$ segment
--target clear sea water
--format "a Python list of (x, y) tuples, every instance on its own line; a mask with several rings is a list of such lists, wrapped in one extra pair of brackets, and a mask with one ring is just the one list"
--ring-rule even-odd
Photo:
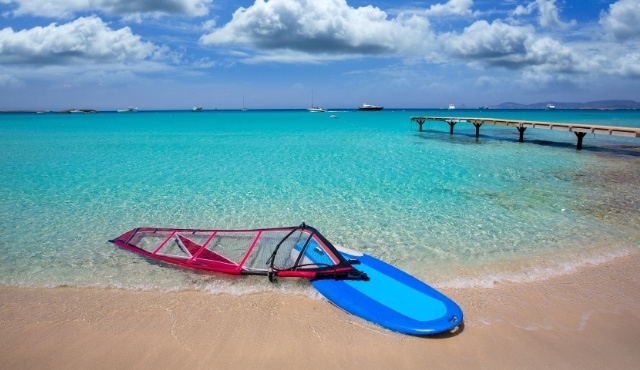
[(103, 112), (95, 114), (0, 114), (0, 285), (39, 287), (64, 286), (168, 291), (193, 290), (239, 294), (276, 290), (305, 294), (311, 291), (307, 282), (268, 283), (266, 278), (206, 274), (160, 265), (117, 248), (106, 241), (138, 226), (233, 229), (298, 225), (303, 221), (319, 229), (331, 242), (378, 256), (438, 288), (489, 286), (505, 281), (528, 282), (570, 272), (581, 265), (602, 263), (616, 257), (637, 252), (640, 248), (640, 139), (587, 134), (582, 152), (575, 149), (575, 136), (568, 132), (527, 129), (524, 143), (517, 143), (518, 133), (514, 128), (484, 125), (477, 141), (471, 124), (459, 123), (452, 137), (445, 122), (429, 122), (420, 133), (410, 116), (466, 116), (617, 125), (640, 127), (640, 111), (572, 111), (384, 110), (380, 112), (339, 111), (323, 113), (300, 111), (163, 111), (126, 114)]

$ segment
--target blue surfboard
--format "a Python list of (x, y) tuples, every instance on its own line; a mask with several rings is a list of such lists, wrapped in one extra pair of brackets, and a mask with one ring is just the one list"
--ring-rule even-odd
[(394, 331), (407, 334), (423, 336), (436, 334), (453, 330), (463, 322), (463, 313), (459, 306), (449, 298), (420, 280), (387, 263), (369, 255), (337, 247), (346, 259), (357, 259), (360, 263), (353, 266), (369, 275), (369, 281), (322, 279), (311, 281), (312, 286), (331, 302), (349, 313)]

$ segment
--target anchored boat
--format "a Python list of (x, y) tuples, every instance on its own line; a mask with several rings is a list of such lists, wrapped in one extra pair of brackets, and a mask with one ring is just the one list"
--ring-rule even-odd
[(374, 105), (368, 104), (364, 103), (366, 104), (362, 104), (358, 109), (358, 110), (363, 111), (379, 111), (383, 109), (383, 107), (381, 106)]

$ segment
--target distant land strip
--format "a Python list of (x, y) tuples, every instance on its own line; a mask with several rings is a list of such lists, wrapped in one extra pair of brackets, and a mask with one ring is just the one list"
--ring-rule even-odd
[(491, 109), (546, 109), (550, 105), (555, 106), (555, 109), (594, 109), (598, 110), (631, 109), (640, 109), (640, 103), (632, 100), (600, 100), (602, 101), (579, 102), (567, 102), (549, 101), (530, 104), (524, 104), (512, 102), (507, 102), (496, 105), (485, 107)]

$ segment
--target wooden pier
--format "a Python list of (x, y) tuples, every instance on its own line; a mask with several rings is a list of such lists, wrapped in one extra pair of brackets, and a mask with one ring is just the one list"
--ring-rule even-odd
[(489, 124), (514, 127), (519, 131), (519, 142), (524, 142), (524, 133), (527, 128), (546, 129), (573, 132), (577, 138), (577, 150), (581, 149), (584, 136), (588, 133), (618, 136), (635, 137), (640, 137), (640, 128), (613, 126), (607, 126), (576, 123), (569, 123), (547, 122), (518, 120), (487, 118), (449, 117), (435, 117), (415, 116), (410, 119), (419, 124), (419, 132), (422, 132), (423, 124), (428, 121), (442, 121), (448, 123), (450, 127), (450, 134), (453, 135), (455, 125), (459, 122), (467, 122), (473, 124), (476, 129), (476, 138), (478, 138), (480, 127), (484, 124)]

